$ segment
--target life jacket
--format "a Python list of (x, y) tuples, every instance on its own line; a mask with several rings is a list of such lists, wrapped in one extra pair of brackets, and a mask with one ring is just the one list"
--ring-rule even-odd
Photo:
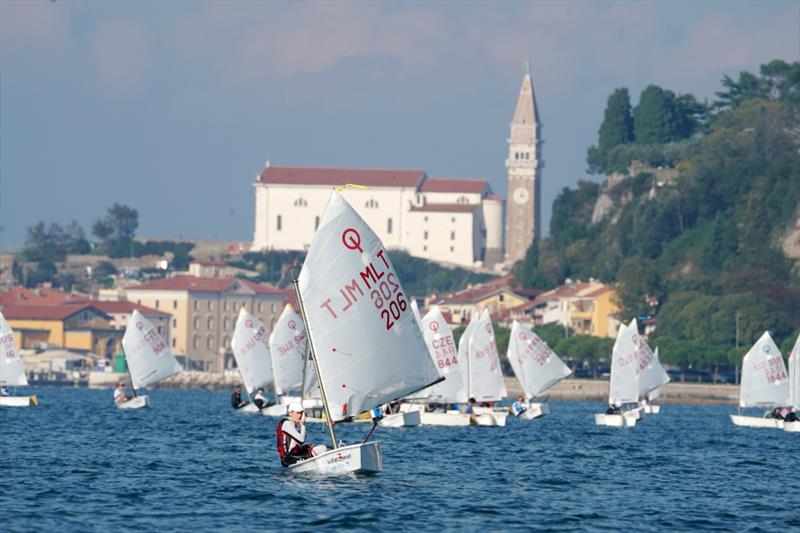
[(295, 445), (293, 449), (289, 448), (292, 437), (283, 431), (282, 426), (285, 421), (291, 421), (291, 419), (285, 417), (279, 420), (276, 430), (276, 439), (278, 452), (281, 458), (289, 456), (294, 449), (299, 449), (299, 445)]

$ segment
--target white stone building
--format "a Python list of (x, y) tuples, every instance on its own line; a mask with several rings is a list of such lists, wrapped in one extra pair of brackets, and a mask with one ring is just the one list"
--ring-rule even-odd
[(255, 180), (255, 225), (252, 250), (304, 250), (308, 248), (333, 188), (353, 184), (364, 188), (344, 188), (343, 195), (379, 236), (388, 248), (401, 249), (415, 256), (460, 266), (491, 268), (505, 261), (508, 266), (521, 258), (539, 231), (540, 148), (539, 121), (530, 75), (526, 71), (516, 106), (508, 141), (509, 155), (507, 161), (509, 189), (514, 197), (507, 214), (504, 200), (494, 194), (486, 180), (431, 178), (422, 170), (298, 167), (266, 165)]

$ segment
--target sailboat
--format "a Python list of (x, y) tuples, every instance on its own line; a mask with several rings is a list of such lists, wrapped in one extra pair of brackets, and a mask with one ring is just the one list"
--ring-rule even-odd
[(441, 379), (431, 360), (400, 280), (380, 239), (338, 192), (333, 191), (295, 285), (299, 305), (308, 336), (309, 346), (319, 385), (328, 430), (333, 449), (289, 466), (292, 472), (334, 474), (380, 472), (383, 468), (383, 456), (380, 441), (368, 441), (371, 431), (364, 442), (344, 446), (337, 441), (333, 424), (429, 387)]
[[(472, 328), (468, 327), (460, 343), (467, 343), (467, 385), (468, 397), (476, 399), (477, 403), (502, 401), (507, 394), (504, 378), (496, 345), (493, 327), (488, 311), (484, 309), (482, 315), (473, 321)], [(505, 426), (507, 412), (496, 411), (489, 407), (475, 407), (475, 411), (478, 415), (478, 425), (488, 425)], [(482, 420), (482, 414), (492, 418)]]
[[(422, 425), (461, 426), (470, 426), (470, 417), (465, 413), (446, 409), (449, 404), (466, 403), (468, 399), (465, 375), (466, 361), (459, 357), (453, 334), (438, 306), (432, 306), (421, 322), (421, 329), (430, 355), (443, 381), (425, 390), (428, 394), (423, 398), (402, 405), (401, 409), (419, 413)], [(485, 417), (487, 425), (493, 417)]]
[(660, 411), (660, 406), (649, 403), (658, 396), (660, 388), (670, 381), (670, 377), (664, 369), (659, 360), (657, 347), (654, 353), (644, 339), (640, 339), (639, 350), (638, 378), (640, 395), (640, 406), (645, 414), (658, 414)]
[[(13, 331), (1, 312), (0, 315), (0, 388), (28, 386), (28, 383), (21, 357), (13, 335)], [(12, 395), (4, 396), (0, 395), (0, 407), (22, 407), (39, 405), (36, 395), (26, 396), (18, 396)]]
[(541, 397), (547, 390), (572, 373), (571, 369), (565, 364), (560, 359), (550, 347), (530, 329), (514, 321), (511, 329), (507, 356), (514, 372), (520, 382), (528, 402), (523, 406), (526, 410), (517, 417), (526, 421), (540, 417), (550, 412), (548, 404), (544, 402), (531, 402), (532, 399)]
[[(799, 334), (789, 356), (789, 400), (788, 404), (792, 409), (796, 416), (800, 416), (800, 360), (800, 336)], [(800, 421), (784, 421), (784, 430), (788, 432), (800, 432)]]
[(744, 356), (742, 367), (739, 407), (736, 415), (730, 415), (733, 423), (738, 426), (762, 428), (783, 428), (784, 420), (772, 418), (768, 410), (763, 416), (742, 416), (742, 408), (754, 408), (769, 409), (786, 406), (789, 396), (789, 378), (781, 353), (768, 331), (765, 331), (759, 339)]
[[(612, 352), (611, 375), (610, 380), (608, 405), (617, 407), (621, 412), (615, 413), (603, 413), (595, 414), (595, 423), (600, 426), (621, 427), (634, 427), (639, 417), (638, 401), (639, 397), (638, 370), (639, 366), (639, 351), (638, 347), (640, 339), (635, 319), (627, 326), (620, 326)], [(625, 405), (636, 404), (637, 408), (624, 410)]]
[(131, 382), (134, 397), (124, 402), (116, 404), (119, 409), (135, 409), (147, 407), (149, 403), (149, 396), (136, 394), (138, 390), (158, 382), (183, 370), (181, 366), (171, 353), (165, 341), (154, 326), (138, 311), (134, 310), (128, 322), (122, 341), (123, 351)]
[[(273, 375), (268, 344), (268, 334), (264, 325), (242, 307), (239, 312), (232, 339), (232, 349), (238, 369), (250, 401), (235, 411), (239, 413), (258, 413), (270, 408), (260, 409), (252, 402), (252, 395), (260, 388), (267, 388), (273, 381)], [(276, 416), (287, 413), (285, 404), (282, 412), (277, 412)]]

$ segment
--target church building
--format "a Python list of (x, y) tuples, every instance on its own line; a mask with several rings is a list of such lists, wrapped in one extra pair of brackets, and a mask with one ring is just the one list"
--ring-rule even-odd
[(360, 187), (342, 189), (342, 194), (379, 236), (388, 249), (403, 249), (412, 255), (443, 263), (472, 268), (494, 269), (504, 264), (508, 266), (522, 257), (539, 230), (539, 173), (541, 168), (538, 112), (535, 104), (530, 74), (526, 72), (511, 127), (507, 165), (510, 193), (513, 199), (506, 210), (504, 199), (495, 194), (486, 180), (476, 179), (431, 178), (421, 169), (384, 169), (278, 166), (268, 162), (255, 180), (255, 224), (252, 250), (305, 250), (309, 248), (332, 189), (352, 184)]

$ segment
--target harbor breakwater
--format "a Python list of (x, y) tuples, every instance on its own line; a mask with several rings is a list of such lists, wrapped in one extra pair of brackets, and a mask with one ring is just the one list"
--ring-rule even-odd
[[(671, 382), (662, 388), (657, 403), (708, 404), (724, 404), (735, 405), (738, 400), (739, 389), (738, 385), (723, 384)], [(227, 390), (242, 382), (237, 371), (230, 371), (223, 373), (197, 372), (183, 372), (160, 382), (156, 388), (167, 389), (188, 389)], [(607, 401), (609, 380), (577, 379), (565, 379), (549, 390), (547, 397), (552, 400), (569, 401)], [(93, 373), (89, 376), (89, 386), (96, 388), (111, 388), (121, 381), (130, 386), (127, 374), (121, 373)], [(514, 398), (523, 392), (517, 379), (506, 377), (506, 385), (509, 398)]]

